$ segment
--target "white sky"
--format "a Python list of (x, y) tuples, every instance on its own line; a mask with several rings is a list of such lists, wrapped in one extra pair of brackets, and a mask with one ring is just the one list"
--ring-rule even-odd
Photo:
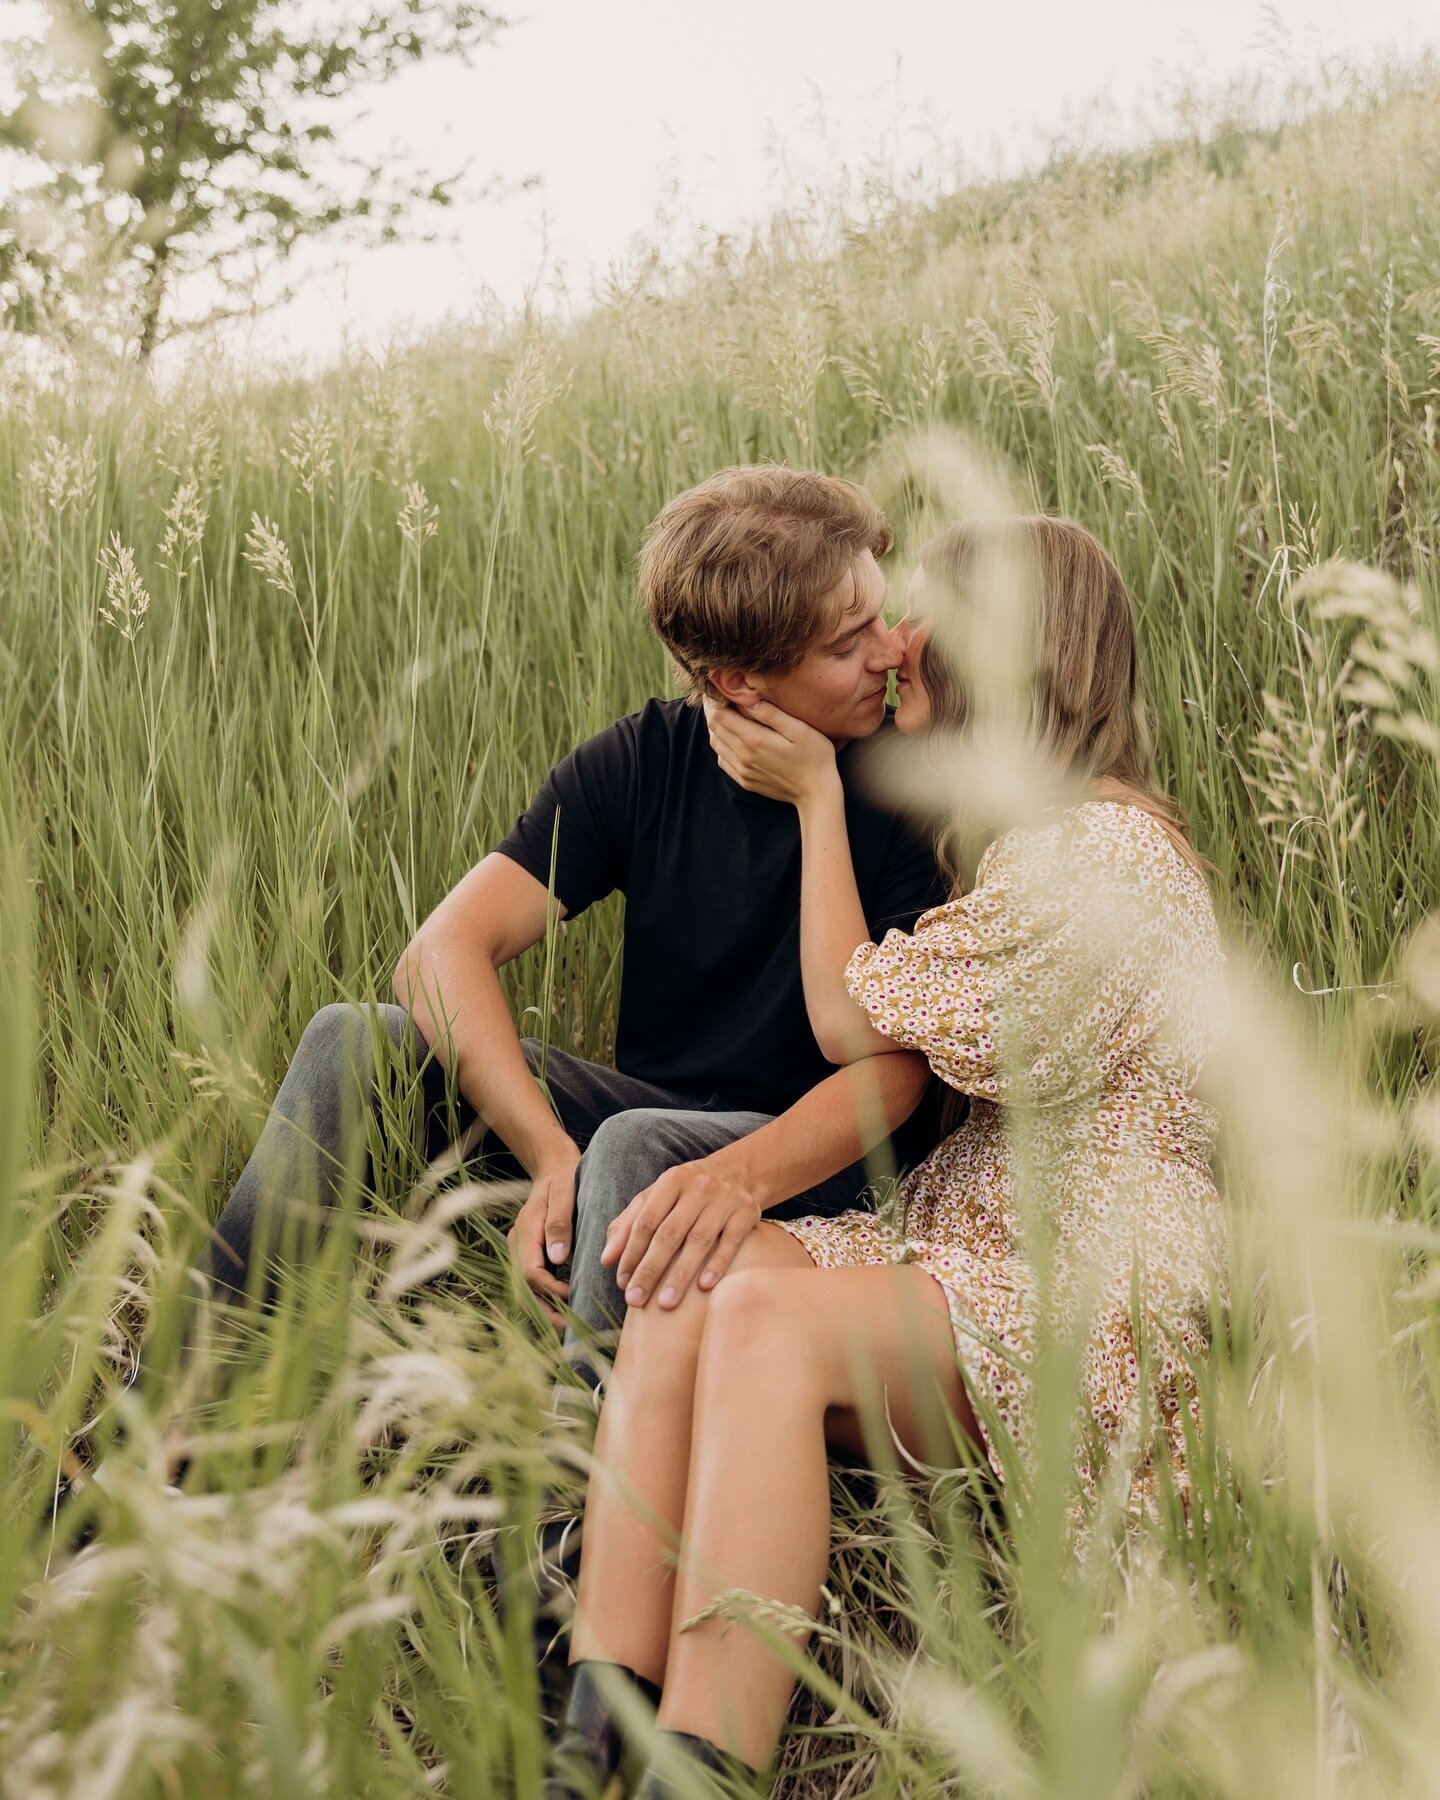
[(471, 68), (421, 66), (380, 94), (356, 138), (367, 153), (395, 142), (444, 170), (467, 166), (474, 181), (539, 179), (537, 188), (439, 217), (451, 243), (342, 253), (333, 272), (308, 278), (299, 297), (256, 324), (230, 328), (233, 349), (325, 359), (347, 339), (377, 345), (397, 331), (487, 310), (487, 294), (512, 307), (532, 288), (555, 304), (557, 266), (574, 301), (644, 233), (681, 241), (688, 229), (733, 227), (764, 217), (809, 176), (831, 179), (839, 163), (872, 164), (947, 186), (958, 155), (975, 171), (1014, 168), (1061, 131), (1103, 101), (1114, 135), (1147, 106), (1153, 114), (1185, 78), (1207, 86), (1241, 74), (1311, 66), (1319, 54), (1370, 59), (1387, 46), (1403, 53), (1440, 43), (1440, 0), (1280, 0), (1271, 7), (1238, 0), (1091, 0), (1018, 0), (578, 0), (515, 0), (514, 22)]

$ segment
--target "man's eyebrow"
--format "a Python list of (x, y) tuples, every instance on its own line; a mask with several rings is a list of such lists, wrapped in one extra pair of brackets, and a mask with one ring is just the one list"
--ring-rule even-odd
[(867, 615), (857, 620), (855, 624), (838, 633), (821, 646), (822, 650), (830, 650), (863, 632), (883, 612), (883, 600), (868, 611)]

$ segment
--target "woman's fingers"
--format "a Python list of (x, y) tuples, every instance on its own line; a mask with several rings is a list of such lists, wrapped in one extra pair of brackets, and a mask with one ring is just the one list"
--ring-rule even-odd
[(759, 722), (762, 728), (773, 731), (791, 743), (811, 728), (770, 702), (760, 699), (753, 703), (748, 712), (748, 718)]
[(710, 740), (721, 769), (742, 786), (770, 782), (775, 768), (783, 770), (784, 763), (773, 763), (772, 759), (787, 752), (786, 742), (769, 726), (742, 719), (732, 713), (721, 716), (728, 722), (711, 727)]
[[(731, 707), (715, 715), (709, 726), (712, 741), (718, 739), (739, 746), (747, 744), (762, 745), (770, 734), (779, 735), (771, 724), (761, 722), (750, 713)], [(783, 719), (789, 717), (770, 707), (776, 717)]]

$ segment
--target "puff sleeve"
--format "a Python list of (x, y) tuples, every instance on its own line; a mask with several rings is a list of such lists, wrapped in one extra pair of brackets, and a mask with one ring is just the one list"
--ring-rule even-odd
[(1159, 902), (1157, 867), (1171, 865), (1176, 854), (1158, 825), (1138, 808), (1094, 801), (1039, 829), (1011, 832), (990, 846), (971, 892), (923, 914), (910, 934), (895, 929), (856, 950), (846, 970), (847, 988), (874, 1028), (903, 1046), (924, 1053), (936, 1074), (961, 1092), (998, 1101), (1059, 1105), (1096, 1091), (1153, 1027), (1154, 1011), (1145, 1005), (1163, 948), (1165, 909)]

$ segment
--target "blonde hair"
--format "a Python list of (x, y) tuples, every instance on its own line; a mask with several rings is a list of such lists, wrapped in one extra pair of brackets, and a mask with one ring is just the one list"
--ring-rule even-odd
[[(1038, 600), (1032, 635), (1032, 683), (1035, 729), (1039, 745), (1087, 783), (1094, 797), (1136, 805), (1151, 814), (1190, 865), (1205, 874), (1207, 866), (1194, 847), (1184, 812), (1159, 789), (1154, 770), (1153, 742), (1139, 665), (1133, 606), (1118, 569), (1093, 534), (1069, 518), (1033, 515), (950, 526), (924, 546), (919, 560), (926, 576), (963, 603), (985, 552), (1018, 557)], [(931, 636), (921, 647), (918, 672), (931, 701), (934, 728), (963, 730), (968, 710), (963, 685)], [(943, 845), (942, 858), (952, 878), (957, 874), (949, 845)]]
[(861, 487), (835, 476), (772, 466), (726, 468), (669, 502), (649, 528), (639, 560), (639, 588), (652, 625), (668, 649), (687, 697), (698, 701), (707, 691), (710, 671), (727, 667), (769, 674), (789, 668), (836, 626), (846, 603), (841, 580), (866, 550), (879, 557), (890, 549), (894, 537), (884, 515)]

